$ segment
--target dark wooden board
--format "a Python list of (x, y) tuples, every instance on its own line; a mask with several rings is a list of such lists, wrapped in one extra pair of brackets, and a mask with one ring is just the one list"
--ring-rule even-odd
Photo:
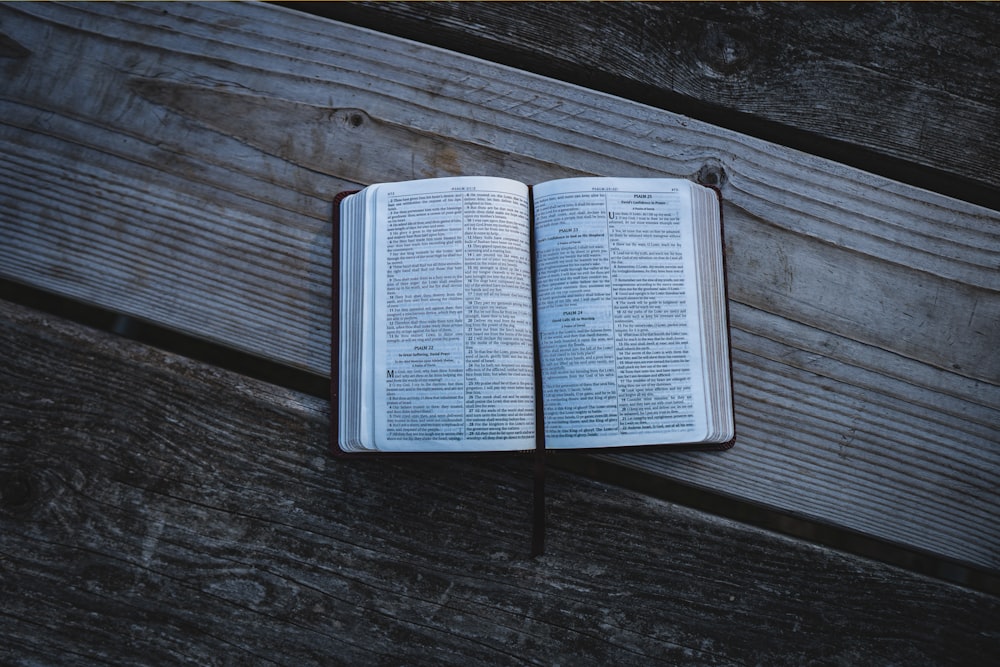
[(978, 203), (1000, 202), (1000, 172), (994, 165), (1000, 133), (1000, 11), (988, 3), (402, 3), (365, 2), (361, 3), (285, 3), (297, 8), (469, 54), (650, 104)]
[(1000, 599), (555, 471), (549, 475), (547, 555), (529, 560), (530, 458), (454, 458), (412, 462), (334, 461), (327, 452), (328, 411), (325, 402), (0, 302), (0, 549), (0, 661), (4, 664), (250, 664), (649, 664), (653, 659), (675, 664), (989, 664), (1000, 650)]

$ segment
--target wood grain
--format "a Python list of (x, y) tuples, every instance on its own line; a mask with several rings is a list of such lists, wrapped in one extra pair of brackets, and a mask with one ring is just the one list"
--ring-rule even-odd
[(327, 374), (330, 318), (330, 199), (335, 192), (371, 181), (476, 172), (534, 181), (575, 173), (693, 176), (706, 165), (721, 165), (733, 310), (739, 446), (727, 454), (625, 456), (623, 461), (672, 478), (996, 571), (1000, 569), (1000, 357), (995, 352), (1000, 320), (1000, 216), (995, 212), (649, 107), (420, 45), (268, 6), (156, 4), (16, 5), (0, 7), (3, 32), (24, 49), (0, 62), (5, 76), (0, 104), (0, 275), (299, 368)]
[(798, 4), (794, 3), (615, 3), (527, 4), (516, 7), (485, 2), (363, 3), (288, 3), (296, 8), (517, 67), (720, 124), (809, 152), (815, 152), (873, 171), (891, 171), (931, 188), (957, 175), (956, 189), (971, 192), (960, 180), (983, 186), (982, 197), (1000, 198), (1000, 176), (994, 166), (996, 147), (1000, 142), (1000, 81), (994, 64), (1000, 56), (995, 13), (988, 5), (932, 3), (885, 5), (869, 3)]
[(5, 664), (179, 663), (372, 664), (602, 664), (794, 665), (827, 662), (983, 665), (1000, 650), (1000, 599), (783, 537), (553, 470), (549, 476), (549, 538), (546, 556), (529, 560), (530, 459), (512, 457), (455, 458), (404, 462), (337, 462), (327, 454), (327, 403), (0, 302), (0, 346), (9, 353), (0, 367), (0, 656)]

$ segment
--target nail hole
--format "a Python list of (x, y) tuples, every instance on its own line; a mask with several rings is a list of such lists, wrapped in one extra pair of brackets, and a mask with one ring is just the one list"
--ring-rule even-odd
[(3, 506), (14, 508), (22, 507), (30, 503), (36, 497), (36, 486), (34, 480), (27, 474), (23, 472), (16, 472), (5, 478), (0, 483), (0, 498)]

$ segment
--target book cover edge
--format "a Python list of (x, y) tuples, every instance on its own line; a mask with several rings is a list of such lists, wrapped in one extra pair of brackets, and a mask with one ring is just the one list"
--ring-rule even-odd
[[(351, 452), (343, 450), (340, 446), (338, 437), (339, 425), (339, 359), (340, 325), (339, 321), (340, 299), (339, 279), (340, 267), (340, 207), (342, 199), (361, 190), (345, 190), (336, 194), (333, 199), (331, 242), (332, 267), (331, 274), (331, 347), (330, 402), (331, 407), (330, 434), (330, 450), (336, 458), (404, 457), (449, 456), (490, 456), (516, 454), (535, 454), (542, 452), (546, 455), (565, 453), (607, 453), (620, 452), (637, 453), (657, 451), (720, 451), (732, 448), (736, 441), (734, 401), (733, 410), (734, 436), (728, 440), (720, 443), (667, 443), (633, 446), (589, 448), (585, 447), (554, 450), (545, 448), (543, 434), (538, 436), (539, 444), (533, 449), (487, 452), (397, 452), (375, 451)], [(726, 310), (726, 333), (729, 352), (730, 391), (733, 391), (731, 324), (728, 281), (727, 249), (725, 243), (725, 236), (722, 192), (717, 186), (702, 185), (714, 191), (719, 202), (720, 228), (720, 241), (722, 245), (723, 287)], [(539, 408), (543, 409), (539, 398)]]

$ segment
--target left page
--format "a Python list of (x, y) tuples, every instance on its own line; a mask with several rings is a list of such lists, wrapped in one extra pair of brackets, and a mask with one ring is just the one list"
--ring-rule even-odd
[(365, 216), (371, 231), (372, 262), (370, 299), (371, 325), (371, 407), (364, 419), (371, 419), (375, 450), (401, 452), (526, 450), (535, 447), (535, 400), (528, 188), (523, 184), (499, 178), (460, 177), (375, 185), (365, 189)]

